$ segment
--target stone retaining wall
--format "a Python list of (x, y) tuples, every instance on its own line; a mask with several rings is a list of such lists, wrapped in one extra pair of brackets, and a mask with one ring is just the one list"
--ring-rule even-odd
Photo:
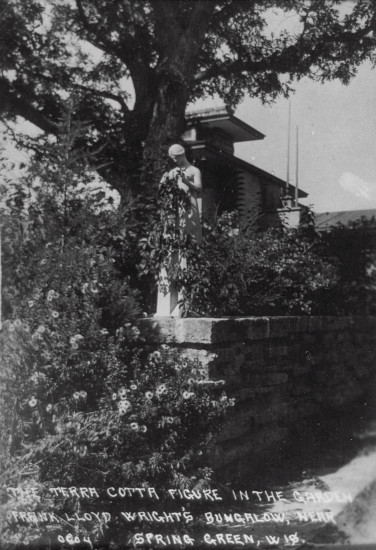
[(305, 429), (305, 420), (321, 413), (344, 409), (365, 394), (375, 376), (376, 336), (376, 317), (328, 317), (315, 317), (191, 318), (184, 319), (168, 318), (142, 319), (139, 325), (149, 345), (154, 346), (165, 343), (192, 357), (197, 357), (207, 366), (209, 379), (225, 379), (227, 392), (236, 398), (237, 403), (213, 450), (212, 458), (215, 466), (227, 466), (246, 457), (248, 461), (255, 462), (268, 450), (278, 448), (287, 437), (293, 426), (295, 430)]

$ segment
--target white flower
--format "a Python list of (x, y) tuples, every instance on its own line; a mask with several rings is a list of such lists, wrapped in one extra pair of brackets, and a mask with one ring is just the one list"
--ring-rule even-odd
[(131, 336), (134, 338), (138, 338), (140, 336), (140, 332), (138, 328), (134, 326), (132, 326), (130, 332), (131, 332)]
[(55, 309), (51, 314), (54, 319), (55, 317), (55, 319), (59, 317), (59, 314)]
[(124, 388), (121, 388), (118, 392), (119, 397), (121, 398), (125, 398), (127, 394), (127, 390), (123, 387)]
[(104, 335), (104, 336), (109, 334), (108, 330), (106, 329), (101, 329), (100, 332), (100, 334)]
[(50, 290), (47, 295), (47, 301), (51, 302), (54, 298), (55, 297), (55, 293), (54, 290)]
[(87, 392), (83, 390), (82, 389), (79, 393), (81, 398), (84, 400), (88, 399), (87, 398)]
[(134, 391), (135, 390), (137, 389), (137, 385), (135, 384), (131, 384), (130, 387), (130, 389)]
[(158, 386), (156, 390), (156, 395), (159, 396), (164, 394), (168, 391), (167, 390), (166, 384), (162, 384)]
[(130, 424), (131, 429), (135, 430), (133, 431), (137, 431), (139, 430), (139, 426), (138, 423), (134, 422)]
[(126, 400), (122, 400), (124, 401), (120, 401), (118, 405), (118, 413), (122, 415), (128, 412), (132, 407), (130, 402)]
[(48, 404), (46, 407), (46, 410), (49, 414), (52, 410), (52, 404)]
[(30, 380), (36, 385), (41, 378), (42, 380), (46, 377), (39, 372), (35, 372), (31, 377)]
[(80, 400), (80, 393), (76, 391), (75, 393), (74, 391), (73, 398), (76, 401)]
[(144, 433), (147, 431), (147, 427), (144, 425), (143, 424), (140, 428), (140, 431)]
[(87, 453), (87, 446), (85, 445), (81, 445), (77, 448), (76, 448), (78, 453), (81, 457), (85, 456)]
[(153, 393), (150, 391), (149, 391), (145, 393), (145, 396), (147, 400), (151, 400), (153, 396)]
[(112, 400), (117, 400), (118, 395), (116, 394), (118, 393), (113, 393), (112, 396)]
[(182, 397), (183, 395), (183, 399), (188, 399), (193, 396), (194, 396), (194, 393), (192, 392), (185, 391), (184, 393), (183, 391)]
[(85, 294), (89, 285), (90, 284), (86, 282), (86, 284), (85, 282), (82, 286), (82, 292)]
[(33, 307), (35, 303), (34, 300), (30, 300), (28, 301), (28, 305), (31, 309)]
[(36, 400), (35, 396), (32, 396), (28, 403), (30, 407), (34, 408), (37, 404), (37, 398)]
[(155, 351), (151, 354), (153, 359), (158, 362), (161, 360), (161, 353), (159, 351)]
[(84, 339), (84, 338), (82, 335), (78, 334), (73, 336), (71, 336), (69, 341), (72, 348), (74, 349), (78, 349), (78, 342)]
[(98, 292), (98, 288), (97, 281), (92, 281), (90, 284), (90, 290), (93, 294), (97, 294)]

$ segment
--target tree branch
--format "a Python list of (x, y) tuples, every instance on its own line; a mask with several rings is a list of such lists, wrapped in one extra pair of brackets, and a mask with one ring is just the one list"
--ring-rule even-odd
[[(329, 36), (318, 43), (316, 47), (310, 48), (306, 47), (306, 42), (301, 34), (295, 43), (287, 47), (280, 53), (272, 53), (269, 57), (255, 61), (248, 59), (238, 59), (228, 63), (223, 63), (199, 72), (195, 74), (194, 79), (195, 84), (214, 78), (223, 76), (229, 78), (244, 72), (252, 73), (269, 70), (274, 70), (281, 73), (286, 72), (290, 72), (293, 68), (292, 62), (294, 59), (298, 62), (302, 51), (306, 52), (311, 64), (314, 63), (322, 54), (325, 45), (336, 43), (340, 45), (346, 45), (357, 44), (359, 40), (364, 37), (370, 32), (374, 30), (376, 19), (376, 13), (371, 23), (365, 27), (354, 32), (344, 32), (335, 36)], [(303, 32), (307, 32), (305, 28)]]
[(174, 50), (168, 57), (175, 64), (183, 64), (184, 68), (184, 72), (191, 72), (196, 63), (196, 57), (200, 50), (206, 33), (210, 23), (210, 18), (215, 8), (215, 3), (211, 0), (199, 0), (192, 3), (192, 8), (188, 18), (186, 27), (184, 32), (180, 34), (179, 39)]
[(179, 24), (179, 19), (177, 10), (178, 6), (178, 2), (175, 0), (159, 0), (153, 3), (153, 11), (155, 19), (155, 32), (162, 47), (161, 55), (164, 55), (165, 48), (168, 47), (170, 41), (169, 38), (173, 35), (176, 37), (180, 35), (182, 30)]
[[(79, 84), (72, 84), (73, 88), (84, 91), (86, 91), (94, 95), (104, 98), (110, 99), (119, 103), (122, 108), (125, 112), (130, 112), (129, 108), (125, 101), (123, 96), (119, 94), (115, 94), (104, 90), (99, 90), (92, 87)], [(54, 78), (41, 72), (37, 72), (36, 75), (39, 78), (51, 83), (55, 82)], [(125, 91), (123, 95), (128, 95)]]
[[(88, 34), (88, 40), (96, 46), (107, 53), (114, 55), (124, 63), (128, 69), (134, 85), (136, 97), (136, 102), (143, 103), (152, 79), (152, 71), (147, 63), (142, 56), (142, 49), (129, 32), (125, 33), (122, 29), (121, 40), (118, 46), (106, 38), (104, 31), (98, 28), (96, 24), (91, 23), (86, 15), (83, 5), (82, 0), (75, 0), (79, 17), (83, 27)], [(120, 101), (123, 109), (129, 110), (125, 103)], [(107, 96), (119, 102), (119, 98)]]
[(74, 87), (83, 91), (86, 91), (103, 98), (110, 99), (119, 103), (119, 104), (122, 108), (124, 112), (130, 112), (130, 110), (124, 99), (121, 95), (114, 94), (110, 92), (98, 90), (94, 88), (88, 86), (76, 84), (75, 83)]
[[(102, 31), (99, 30), (95, 24), (91, 23), (86, 15), (82, 2), (82, 0), (75, 0), (78, 12), (80, 22), (88, 34), (93, 45), (106, 52), (114, 55), (123, 61), (128, 66), (129, 59), (122, 48), (116, 46), (112, 41), (107, 39)], [(134, 42), (131, 36), (128, 35), (127, 39), (130, 50), (134, 49)]]
[(226, 22), (227, 24), (228, 19), (242, 11), (245, 11), (250, 9), (252, 2), (248, 1), (240, 0), (232, 0), (224, 6), (219, 10), (214, 12), (213, 17), (213, 21), (214, 25), (218, 24), (222, 22)]
[(7, 80), (3, 78), (0, 78), (0, 101), (1, 105), (0, 112), (10, 111), (14, 111), (16, 115), (22, 116), (26, 120), (34, 124), (42, 130), (48, 133), (57, 134), (60, 128), (60, 124), (54, 122), (46, 116), (42, 111), (37, 109), (23, 97), (12, 90)]

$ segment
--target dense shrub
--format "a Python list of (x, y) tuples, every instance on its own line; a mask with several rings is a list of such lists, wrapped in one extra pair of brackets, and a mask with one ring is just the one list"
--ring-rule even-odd
[[(126, 252), (133, 249), (132, 222), (125, 228), (120, 225), (129, 215), (116, 210), (116, 199), (88, 168), (85, 157), (77, 151), (71, 134), (66, 133), (55, 143), (44, 143), (47, 161), (34, 160), (29, 171), (18, 182), (6, 181), (1, 207), (3, 227), (5, 320), (0, 337), (0, 358), (2, 369), (9, 381), (2, 399), (2, 445), (0, 453), (0, 486), (40, 487), (42, 494), (51, 486), (117, 487), (122, 486), (200, 487), (211, 479), (211, 471), (206, 467), (205, 452), (231, 403), (226, 397), (221, 383), (209, 383), (201, 364), (174, 355), (169, 349), (151, 350), (146, 348), (135, 322), (141, 312), (138, 304), (139, 294), (117, 268), (124, 265)], [(8, 510), (54, 511), (58, 514), (79, 511), (83, 503), (75, 499), (40, 499), (1, 495), (2, 542), (29, 542), (39, 538), (55, 541), (61, 526), (25, 526), (9, 521)], [(116, 538), (119, 526), (115, 519), (105, 532), (100, 522), (65, 526), (73, 533), (110, 540)], [(106, 510), (108, 499), (97, 499), (94, 510)]]
[(338, 224), (320, 235), (320, 249), (332, 262), (336, 266), (338, 274), (336, 284), (322, 294), (320, 302), (320, 312), (328, 314), (376, 314), (376, 218), (369, 219), (361, 218), (346, 225)]
[[(183, 308), (186, 313), (207, 316), (246, 315), (274, 315), (309, 314), (319, 310), (319, 301), (323, 289), (331, 288), (337, 284), (337, 272), (335, 266), (318, 249), (310, 227), (293, 230), (281, 229), (271, 229), (261, 232), (252, 227), (240, 228), (235, 214), (225, 213), (210, 224), (204, 224), (202, 243), (197, 243), (190, 235), (186, 235), (177, 222), (177, 211), (187, 208), (182, 191), (177, 189), (176, 182), (170, 178), (165, 181), (160, 191), (161, 216), (151, 237), (143, 239), (144, 263), (148, 269), (153, 271), (157, 280), (164, 266), (170, 277), (181, 289), (183, 297)], [(175, 262), (178, 256), (181, 262)]]
[[(133, 487), (182, 488), (201, 488), (212, 479), (204, 460), (207, 447), (213, 440), (214, 428), (218, 429), (226, 408), (233, 403), (226, 398), (221, 382), (208, 383), (205, 371), (198, 362), (178, 358), (165, 348), (147, 354), (131, 347), (139, 337), (136, 326), (127, 326), (114, 337), (98, 333), (96, 343), (90, 342), (90, 333), (76, 334), (66, 343), (66, 334), (56, 326), (54, 349), (49, 346), (52, 330), (40, 325), (34, 332), (22, 321), (5, 322), (2, 338), (2, 362), (14, 371), (3, 407), (7, 413), (8, 439), (1, 455), (1, 486), (39, 487), (43, 500), (33, 499), (26, 504), (27, 511), (54, 511), (58, 516), (91, 510), (114, 511), (114, 507), (103, 491), (108, 487)], [(3, 526), (3, 541), (32, 542), (34, 538), (55, 540), (63, 525), (40, 525), (37, 529), (25, 528), (7, 518), (8, 510), (25, 511), (25, 496), (19, 495), (6, 501), (2, 509)], [(77, 531), (73, 525), (63, 527), (63, 531), (89, 537), (110, 541), (122, 535), (118, 516), (105, 529), (97, 522), (81, 524)], [(86, 504), (70, 498), (51, 499), (48, 487), (96, 487), (100, 497)], [(70, 347), (70, 352), (59, 358), (59, 353)]]
[(241, 229), (237, 232), (231, 231), (232, 219), (227, 216), (217, 221), (214, 227), (206, 227), (205, 236), (202, 246), (202, 254), (206, 262), (198, 264), (197, 269), (199, 276), (195, 284), (192, 302), (193, 309), (201, 314), (230, 315), (276, 315), (309, 314), (317, 307), (317, 298), (321, 290), (329, 288), (336, 282), (336, 270), (332, 265), (313, 250), (312, 243), (301, 234), (299, 230), (270, 229), (262, 232)]
[(293, 229), (285, 227), (260, 231), (255, 226), (241, 227), (235, 213), (224, 213), (210, 223), (204, 223), (202, 243), (197, 243), (192, 236), (185, 233), (179, 218), (189, 206), (185, 193), (178, 188), (176, 179), (167, 177), (160, 187), (159, 206), (156, 210), (153, 229), (140, 242), (142, 260), (139, 265), (141, 272), (152, 273), (159, 284), (166, 285), (166, 281), (161, 279), (162, 267), (166, 270), (170, 279), (180, 288), (182, 299), (182, 309), (185, 315), (219, 316), (234, 315), (264, 315), (355, 314), (374, 313), (376, 309), (376, 221), (360, 220), (347, 226), (338, 226), (325, 233), (316, 232), (313, 211), (307, 210), (299, 227)]

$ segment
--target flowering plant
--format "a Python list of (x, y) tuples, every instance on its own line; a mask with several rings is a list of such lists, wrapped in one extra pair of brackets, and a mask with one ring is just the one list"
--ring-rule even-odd
[[(55, 335), (54, 346), (50, 346), (51, 328), (31, 330), (23, 321), (5, 321), (2, 337), (2, 360), (13, 372), (12, 384), (8, 388), (5, 407), (9, 437), (4, 448), (10, 452), (2, 454), (2, 485), (19, 486), (27, 481), (41, 488), (41, 497), (26, 510), (36, 512), (53, 511), (57, 517), (98, 507), (105, 512), (114, 510), (104, 492), (107, 487), (201, 488), (207, 486), (212, 478), (212, 471), (207, 467), (206, 454), (224, 418), (227, 408), (235, 403), (223, 392), (223, 381), (209, 381), (207, 371), (199, 362), (179, 357), (165, 346), (153, 351), (147, 351), (136, 346), (141, 337), (135, 325), (120, 327), (113, 336), (105, 332), (90, 344), (91, 332), (84, 331), (78, 341), (79, 349), (72, 349), (72, 340), (64, 343)], [(60, 523), (36, 529), (23, 529), (7, 515), (3, 523), (3, 539), (16, 542), (57, 536), (61, 529)], [(105, 527), (94, 520), (78, 527), (68, 523), (71, 533), (114, 541), (121, 536), (123, 528), (117, 516)], [(85, 505), (76, 499), (51, 499), (48, 488), (61, 487), (95, 487), (100, 496), (94, 503)], [(5, 500), (4, 514), (10, 508), (24, 510), (22, 502), (14, 498), (11, 503)], [(54, 353), (53, 348), (59, 349), (62, 354)]]
[[(15, 513), (27, 505), (30, 513), (51, 511), (58, 517), (80, 511), (83, 503), (74, 498), (53, 499), (47, 489), (58, 486), (103, 488), (109, 486), (199, 486), (208, 482), (212, 473), (205, 463), (205, 451), (231, 402), (226, 397), (221, 384), (207, 382), (205, 369), (197, 362), (180, 358), (167, 349), (147, 350), (135, 320), (140, 316), (137, 293), (118, 270), (119, 248), (127, 249), (127, 230), (114, 250), (113, 228), (118, 229), (117, 210), (101, 209), (97, 202), (69, 191), (80, 181), (92, 176), (64, 136), (52, 147), (53, 160), (33, 162), (29, 172), (6, 198), (3, 213), (4, 235), (5, 320), (0, 337), (0, 362), (8, 385), (1, 393), (1, 421), (0, 486), (24, 487), (39, 486), (42, 496), (25, 504), (22, 496), (2, 494), (2, 540), (17, 544), (47, 537), (53, 540), (62, 524), (21, 526), (9, 516), (10, 507)], [(64, 524), (71, 533), (112, 538), (120, 528), (115, 518), (105, 533), (103, 523), (95, 521), (79, 525), (69, 521)], [(27, 191), (35, 175), (43, 185), (33, 188), (35, 193), (29, 201)], [(94, 503), (97, 509), (107, 510), (109, 502), (105, 498)], [(46, 193), (45, 182), (50, 184)]]

